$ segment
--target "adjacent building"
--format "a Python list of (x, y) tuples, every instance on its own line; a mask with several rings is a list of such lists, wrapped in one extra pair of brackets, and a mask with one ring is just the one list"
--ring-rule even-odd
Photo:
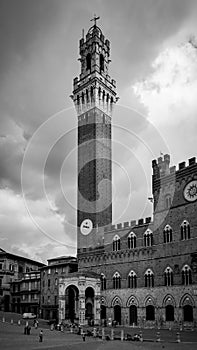
[(45, 319), (51, 319), (58, 320), (59, 300), (59, 279), (67, 276), (71, 273), (77, 271), (78, 267), (77, 260), (75, 257), (67, 256), (60, 256), (62, 257), (53, 258), (48, 260), (48, 265), (41, 268), (41, 306), (40, 304), (41, 312), (41, 317)]
[(40, 297), (41, 293), (40, 288), (40, 270), (33, 270), (35, 271), (30, 271), (23, 274), (22, 278), (15, 281), (11, 283), (11, 308), (12, 312), (21, 313), (21, 314), (26, 313), (33, 313), (38, 316), (40, 316)]
[[(33, 271), (37, 274), (39, 270), (44, 264), (33, 260), (10, 253), (9, 253), (2, 249), (0, 249), (0, 309), (3, 311), (20, 310), (21, 313), (21, 300), (20, 291), (23, 287), (22, 281), (26, 278), (25, 276)], [(20, 293), (16, 295), (14, 291), (14, 294), (13, 300), (11, 292), (16, 290)]]

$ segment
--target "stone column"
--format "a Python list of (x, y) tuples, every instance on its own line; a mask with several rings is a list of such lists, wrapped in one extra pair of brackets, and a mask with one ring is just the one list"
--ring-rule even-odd
[(138, 322), (140, 327), (144, 328), (146, 323), (146, 311), (145, 307), (139, 307), (138, 310)]
[(81, 325), (85, 325), (85, 296), (84, 294), (82, 295), (83, 294), (79, 295), (79, 324)]
[(65, 318), (65, 301), (62, 296), (60, 297), (59, 298), (59, 323), (61, 323)]
[(94, 302), (94, 323), (95, 325), (99, 325), (100, 323), (100, 311), (101, 307), (100, 302), (100, 296), (98, 295), (96, 295), (94, 299), (95, 299)]
[(123, 307), (121, 308), (122, 316), (122, 325), (128, 325), (129, 321), (129, 316), (128, 318), (129, 314), (128, 309), (127, 307)]
[(75, 299), (75, 315), (77, 319), (79, 316), (79, 299)]

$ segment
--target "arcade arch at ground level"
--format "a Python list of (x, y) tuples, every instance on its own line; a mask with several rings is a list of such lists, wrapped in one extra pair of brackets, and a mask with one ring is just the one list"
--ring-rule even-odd
[(150, 326), (155, 326), (168, 327), (189, 325), (193, 328), (197, 321), (197, 311), (195, 299), (193, 296), (192, 287), (190, 292), (184, 295), (183, 290), (180, 288), (165, 289), (155, 288), (149, 291), (146, 289), (137, 289), (136, 291), (122, 290), (115, 290), (102, 292), (102, 298), (106, 313), (106, 322), (113, 320), (116, 320), (118, 324), (126, 325), (130, 325), (143, 327)]

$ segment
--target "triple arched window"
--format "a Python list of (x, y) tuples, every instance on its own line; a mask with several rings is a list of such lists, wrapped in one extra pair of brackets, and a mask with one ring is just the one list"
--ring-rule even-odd
[(173, 284), (173, 272), (171, 268), (172, 267), (167, 267), (164, 272), (164, 285), (167, 286), (172, 286)]
[(149, 229), (147, 229), (144, 234), (144, 245), (145, 247), (149, 247), (153, 245), (153, 234), (151, 230)]
[(113, 251), (117, 251), (120, 250), (120, 237), (117, 235), (115, 235), (113, 239)]
[(167, 243), (172, 242), (172, 229), (170, 225), (166, 225), (164, 229), (163, 234), (164, 243)]
[(192, 284), (192, 278), (191, 269), (188, 265), (184, 265), (184, 267), (182, 269), (182, 284), (184, 285), (188, 285)]
[(131, 249), (136, 248), (136, 236), (134, 232), (130, 232), (128, 236), (128, 248)]
[(130, 271), (129, 275), (128, 276), (128, 288), (137, 288), (137, 276), (135, 272), (134, 271)]
[(185, 240), (190, 239), (190, 226), (188, 221), (186, 220), (184, 220), (181, 225), (181, 240)]
[(144, 276), (145, 280), (145, 287), (154, 287), (154, 275), (151, 269), (149, 269), (147, 270), (146, 271)]
[(113, 289), (120, 289), (121, 287), (121, 277), (119, 273), (117, 271), (113, 276)]

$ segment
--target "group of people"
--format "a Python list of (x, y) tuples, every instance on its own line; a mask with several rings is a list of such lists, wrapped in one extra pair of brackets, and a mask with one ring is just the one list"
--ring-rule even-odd
[(30, 335), (31, 328), (28, 323), (29, 322), (27, 322), (24, 328), (24, 334), (29, 335)]
[[(26, 335), (30, 335), (31, 330), (31, 326), (27, 323), (29, 322), (27, 321), (24, 328), (24, 334)], [(44, 331), (40, 330), (39, 335), (39, 342), (43, 342), (43, 332)], [(39, 324), (38, 320), (34, 319), (34, 328), (36, 329), (38, 328), (38, 324)]]

